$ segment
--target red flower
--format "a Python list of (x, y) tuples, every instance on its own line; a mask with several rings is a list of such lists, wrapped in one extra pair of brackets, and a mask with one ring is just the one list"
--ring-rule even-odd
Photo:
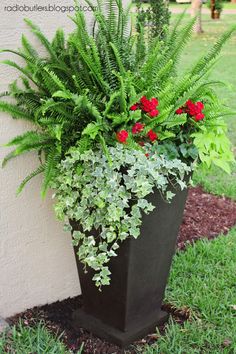
[(199, 121), (204, 119), (205, 115), (203, 113), (199, 113), (195, 115), (195, 121)]
[(145, 153), (145, 155), (148, 159), (149, 156), (149, 153)]
[(152, 130), (150, 130), (147, 134), (147, 135), (152, 142), (156, 140), (157, 138), (157, 134)]
[(128, 138), (128, 132), (125, 130), (121, 130), (121, 131), (116, 133), (116, 137), (118, 141), (122, 143), (126, 143), (126, 141)]
[(140, 100), (141, 104), (145, 105), (148, 101), (149, 103), (149, 101), (146, 96), (143, 96)]
[(181, 114), (185, 112), (182, 110), (184, 109), (181, 108), (177, 109), (175, 113), (177, 114)]
[(141, 105), (141, 109), (146, 113), (150, 113), (148, 114), (152, 117), (157, 116), (159, 112), (158, 112), (156, 108), (158, 104), (158, 100), (155, 98), (151, 98), (153, 99), (148, 100), (146, 96), (143, 96), (140, 100)]
[(159, 103), (157, 99), (156, 98), (152, 98), (151, 100), (152, 104), (156, 107)]
[(139, 107), (138, 104), (135, 104), (131, 106), (130, 109), (132, 111), (136, 111), (138, 108)]
[(186, 102), (186, 106), (190, 109), (194, 107), (195, 107), (194, 101), (193, 103), (191, 100), (189, 100)]
[(140, 100), (141, 104), (141, 108), (144, 112), (148, 113), (149, 112), (151, 108), (150, 105), (150, 101), (145, 97), (147, 96), (143, 96)]
[(204, 104), (200, 101), (199, 101), (195, 103), (193, 101), (189, 100), (188, 100), (182, 108), (177, 109), (175, 113), (178, 114), (186, 113), (191, 116), (194, 117), (195, 121), (198, 121), (203, 119), (204, 117), (204, 113), (203, 115), (202, 111), (204, 108)]
[(139, 122), (137, 122), (137, 124), (136, 122), (132, 128), (132, 133), (135, 134), (136, 134), (142, 131), (145, 125)]
[(197, 108), (200, 112), (199, 113), (204, 109), (204, 104), (203, 103), (199, 101), (200, 102), (196, 102), (196, 106)]
[(193, 116), (197, 113), (195, 104), (190, 100), (189, 99), (186, 103), (187, 108), (186, 109), (186, 113), (187, 113), (192, 116)]
[(202, 117), (202, 110), (204, 109), (204, 105), (203, 103), (199, 101), (194, 104), (191, 100), (188, 100), (186, 103), (186, 113), (187, 113), (192, 116), (196, 116), (195, 117), (199, 114), (201, 115), (199, 116), (198, 116), (197, 120), (200, 120), (204, 118), (204, 117), (199, 119), (199, 117)]
[(150, 110), (149, 115), (151, 117), (156, 117), (159, 113), (159, 111), (155, 109), (151, 111)]

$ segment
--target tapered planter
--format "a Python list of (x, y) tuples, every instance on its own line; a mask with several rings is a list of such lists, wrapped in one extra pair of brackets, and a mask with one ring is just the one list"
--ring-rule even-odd
[(177, 189), (176, 194), (171, 203), (165, 202), (158, 191), (150, 195), (148, 199), (157, 207), (150, 215), (143, 215), (140, 237), (136, 240), (130, 239), (121, 244), (117, 257), (112, 258), (110, 265), (112, 276), (111, 285), (103, 287), (101, 293), (97, 288), (92, 280), (93, 272), (84, 273), (83, 266), (76, 257), (83, 298), (83, 308), (73, 312), (73, 326), (77, 328), (82, 327), (102, 338), (117, 344), (123, 347), (153, 331), (157, 325), (165, 322), (168, 318), (167, 313), (161, 311), (161, 307), (171, 263), (175, 248), (178, 231), (181, 223), (188, 190), (181, 191)]

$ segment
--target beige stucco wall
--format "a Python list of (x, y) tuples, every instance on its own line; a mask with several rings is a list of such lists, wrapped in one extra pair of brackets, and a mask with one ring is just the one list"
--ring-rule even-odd
[[(4, 169), (0, 169), (0, 300), (0, 316), (6, 317), (37, 305), (49, 303), (79, 294), (80, 289), (73, 252), (71, 245), (70, 235), (63, 232), (61, 224), (55, 220), (50, 193), (44, 202), (39, 197), (41, 177), (33, 179), (20, 196), (16, 197), (15, 192), (17, 187), (22, 179), (37, 166), (37, 157), (32, 153), (11, 161)], [(23, 32), (39, 47), (37, 42), (30, 33), (23, 21), (25, 17), (33, 19), (41, 28), (51, 38), (57, 27), (63, 27), (66, 32), (70, 31), (73, 27), (73, 23), (69, 20), (66, 13), (54, 12), (5, 12), (3, 7), (16, 5), (17, 1), (1, 0), (0, 5), (0, 47), (15, 49), (20, 47), (20, 37)], [(13, 120), (0, 112), (0, 144), (3, 144), (16, 135), (25, 131), (28, 125), (24, 122)], [(5, 91), (9, 82), (13, 81), (19, 73), (6, 65), (0, 65), (0, 92)], [(51, 2), (46, 1), (26, 0), (19, 0), (18, 5), (32, 6), (37, 4), (46, 5)], [(58, 0), (50, 3), (64, 6), (73, 4), (73, 0)], [(4, 157), (8, 150), (0, 146), (0, 160)], [(3, 52), (0, 56), (0, 60), (11, 57)], [(86, 11), (86, 17), (90, 18), (90, 13)]]

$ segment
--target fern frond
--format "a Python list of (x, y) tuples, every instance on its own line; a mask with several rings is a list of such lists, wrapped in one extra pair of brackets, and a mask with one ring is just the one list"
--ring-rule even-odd
[(64, 51), (65, 47), (65, 37), (63, 29), (58, 29), (52, 41), (52, 47), (55, 52), (59, 54), (60, 54)]
[(57, 55), (53, 48), (53, 47), (46, 37), (43, 34), (38, 26), (34, 24), (31, 20), (27, 19), (24, 19), (25, 23), (30, 27), (32, 31), (42, 44), (46, 49), (50, 55), (54, 60), (57, 60)]
[(196, 21), (196, 20), (195, 16), (193, 19), (186, 24), (176, 36), (174, 43), (173, 42), (169, 48), (167, 59), (171, 58), (174, 62), (177, 62), (181, 53), (182, 53), (183, 49), (186, 44), (190, 39), (193, 31), (193, 27)]
[(102, 122), (102, 117), (99, 111), (95, 105), (89, 101), (89, 100), (86, 96), (82, 96), (74, 95), (73, 98), (75, 105), (74, 113), (78, 112), (81, 110), (88, 110), (88, 111), (92, 116), (96, 118), (97, 122)]
[(14, 138), (5, 145), (6, 146), (17, 146), (14, 150), (9, 153), (4, 159), (2, 163), (3, 168), (9, 160), (15, 157), (34, 150), (40, 150), (45, 148), (51, 145), (53, 141), (54, 140), (47, 135), (33, 131), (30, 131), (25, 133)]
[(53, 146), (55, 147), (50, 148), (45, 157), (44, 172), (44, 177), (42, 186), (41, 193), (42, 198), (45, 198), (46, 194), (52, 180), (56, 173), (57, 169), (56, 169), (59, 162), (60, 162), (61, 156), (61, 152), (59, 151), (58, 150), (57, 146)]
[(35, 80), (34, 79), (29, 72), (25, 69), (21, 67), (16, 63), (10, 60), (4, 60), (0, 62), (6, 65), (10, 66), (16, 69), (21, 72), (37, 86), (38, 86), (38, 82)]
[(16, 194), (19, 195), (22, 191), (27, 183), (33, 178), (38, 175), (44, 172), (45, 166), (43, 165), (41, 165), (26, 177), (24, 179), (21, 183), (17, 189), (17, 190)]
[(45, 72), (49, 75), (44, 76), (45, 85), (46, 83), (48, 87), (52, 92), (55, 88), (55, 90), (59, 90), (66, 91), (66, 88), (64, 84), (54, 72), (46, 67), (44, 68)]
[(116, 46), (111, 42), (110, 41), (110, 45), (113, 51), (116, 61), (118, 69), (121, 75), (125, 75), (125, 69), (123, 65), (122, 60), (120, 56), (119, 52)]
[(15, 119), (22, 119), (30, 121), (34, 121), (34, 116), (33, 116), (26, 111), (18, 107), (17, 105), (6, 102), (4, 102), (0, 101), (0, 112), (8, 113), (10, 115)]
[(173, 28), (170, 32), (167, 38), (167, 45), (171, 46), (174, 42), (177, 36), (179, 27), (181, 24), (186, 14), (187, 10), (187, 8), (179, 15), (178, 15), (173, 27)]
[(22, 42), (22, 46), (26, 55), (35, 58), (35, 59), (39, 57), (39, 55), (37, 51), (33, 47), (28, 40), (25, 35), (22, 35), (21, 42)]
[(33, 145), (31, 144), (41, 145), (49, 141), (50, 140), (49, 136), (45, 135), (45, 133), (41, 133), (34, 131), (28, 131), (18, 136), (17, 136), (8, 142), (5, 146), (9, 147), (10, 146), (18, 145), (22, 144), (27, 145)]
[(191, 74), (194, 75), (201, 73), (203, 76), (203, 74), (207, 69), (210, 64), (211, 66), (212, 61), (217, 57), (226, 41), (231, 37), (232, 33), (236, 30), (236, 26), (235, 25), (230, 28), (230, 29), (223, 33), (223, 35), (218, 39), (216, 43), (206, 55), (201, 58), (193, 68), (191, 71)]

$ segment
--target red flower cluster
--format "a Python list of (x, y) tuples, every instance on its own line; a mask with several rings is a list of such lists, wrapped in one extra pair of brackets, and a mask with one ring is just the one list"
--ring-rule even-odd
[(140, 133), (144, 128), (145, 124), (143, 124), (139, 122), (137, 122), (137, 124), (136, 122), (132, 128), (132, 133), (135, 134)]
[(116, 136), (117, 140), (122, 143), (126, 143), (127, 139), (128, 139), (128, 135), (129, 135), (127, 131), (126, 130), (122, 130), (118, 132), (117, 131)]
[[(122, 130), (118, 132), (117, 131), (116, 136), (117, 140), (121, 143), (126, 143), (129, 135), (128, 131), (124, 130)], [(134, 124), (134, 125), (132, 128), (132, 134), (137, 134), (143, 131), (145, 125), (141, 123), (138, 122)], [(153, 141), (157, 140), (157, 135), (153, 130), (149, 130), (148, 134), (147, 132), (147, 137), (149, 138), (151, 142), (155, 142)], [(143, 141), (139, 141), (139, 145), (143, 147), (145, 143)]]
[(157, 134), (152, 130), (150, 130), (147, 134), (147, 135), (152, 142), (156, 140), (157, 140)]
[[(199, 121), (204, 119), (205, 115), (201, 112), (204, 108), (204, 104), (199, 101), (195, 103), (189, 99), (185, 104), (185, 105), (176, 110), (176, 114), (180, 114), (187, 113), (190, 117), (194, 117), (195, 121)], [(158, 100), (155, 98), (151, 98), (149, 101), (146, 96), (143, 96), (139, 102), (130, 107), (130, 111), (135, 111), (139, 109), (146, 113), (151, 117), (155, 117), (160, 113), (157, 109), (158, 104)], [(151, 128), (146, 135), (146, 137), (142, 134), (138, 138), (140, 146), (144, 146), (146, 138), (153, 142), (158, 139), (157, 135)], [(116, 139), (121, 143), (126, 144), (129, 134), (127, 130), (122, 130), (116, 133)], [(133, 126), (131, 130), (132, 134), (135, 135), (140, 133), (144, 130), (145, 124), (138, 122), (136, 122)], [(145, 139), (143, 140), (140, 139)]]
[(149, 101), (146, 96), (143, 96), (140, 100), (140, 102), (135, 104), (132, 106), (130, 108), (131, 111), (136, 111), (134, 110), (140, 109), (151, 117), (156, 117), (159, 113), (159, 111), (157, 109), (158, 104), (158, 100), (155, 98), (151, 98)]
[(205, 115), (201, 112), (204, 108), (204, 104), (201, 102), (200, 101), (195, 103), (190, 100), (188, 100), (183, 107), (180, 108), (176, 110), (176, 114), (179, 114), (186, 113), (191, 116), (194, 117), (195, 121), (199, 121), (203, 119), (204, 119)]

